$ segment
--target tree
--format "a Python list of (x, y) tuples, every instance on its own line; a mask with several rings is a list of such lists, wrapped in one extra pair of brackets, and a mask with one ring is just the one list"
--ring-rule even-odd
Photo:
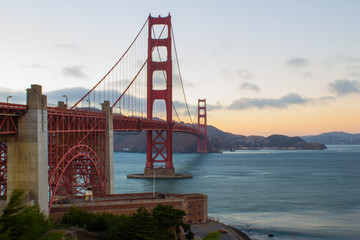
[(24, 202), (24, 191), (20, 190), (15, 190), (12, 194), (9, 202), (6, 208), (2, 210), (2, 214), (0, 217), (0, 239), (9, 240), (18, 239), (16, 240), (39, 239), (60, 239), (59, 233), (48, 233), (50, 229), (52, 229), (53, 224), (52, 221), (48, 220), (45, 215), (40, 210), (38, 205), (32, 206), (26, 205)]
[(191, 231), (191, 226), (184, 221), (185, 212), (182, 210), (172, 208), (174, 207), (159, 204), (151, 211), (141, 207), (134, 213), (129, 216), (122, 215), (118, 216), (110, 214), (97, 214), (73, 208), (62, 217), (62, 223), (72, 226), (77, 226), (93, 232), (100, 232), (100, 239), (105, 240), (164, 240), (175, 239), (175, 232), (178, 238), (181, 233), (181, 226), (186, 234), (186, 239), (190, 240), (193, 239), (194, 235)]

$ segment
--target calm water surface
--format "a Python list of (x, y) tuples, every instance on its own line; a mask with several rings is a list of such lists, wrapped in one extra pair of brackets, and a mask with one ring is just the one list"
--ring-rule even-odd
[[(174, 154), (174, 164), (177, 173), (189, 173), (193, 175), (193, 179), (176, 180), (156, 180), (156, 192), (191, 193), (203, 193), (208, 195), (208, 207), (209, 215), (223, 222), (237, 227), (256, 239), (268, 239), (268, 233), (274, 234), (273, 239), (302, 239), (306, 240), (345, 239), (360, 239), (360, 146), (329, 146), (329, 149), (322, 151), (289, 151), (269, 150), (226, 152), (222, 154)], [(137, 153), (115, 153), (115, 193), (152, 192), (153, 186), (152, 180), (126, 179), (126, 173), (142, 173), (145, 167), (146, 155)]]

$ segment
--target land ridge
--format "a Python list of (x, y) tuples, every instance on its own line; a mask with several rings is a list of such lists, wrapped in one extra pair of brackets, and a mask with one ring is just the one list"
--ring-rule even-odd
[[(220, 152), (226, 150), (234, 151), (235, 150), (250, 150), (267, 149), (290, 150), (322, 150), (327, 148), (325, 144), (319, 141), (313, 141), (312, 138), (307, 139), (302, 137), (292, 137), (276, 134), (266, 137), (253, 135), (247, 136), (225, 132), (213, 126), (209, 125), (207, 129), (208, 133), (208, 152)], [(114, 150), (124, 152), (139, 152), (146, 153), (146, 132), (138, 132), (130, 133), (117, 133), (114, 137)], [(193, 153), (197, 152), (197, 137), (190, 134), (174, 132), (173, 143), (173, 152), (178, 153)]]

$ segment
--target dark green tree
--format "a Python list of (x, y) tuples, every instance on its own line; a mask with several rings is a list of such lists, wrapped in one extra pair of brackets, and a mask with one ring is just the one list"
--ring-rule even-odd
[(24, 191), (20, 190), (15, 190), (12, 194), (9, 202), (6, 208), (2, 210), (2, 214), (0, 217), (0, 239), (9, 240), (13, 240), (44, 239), (60, 239), (59, 233), (47, 233), (51, 229), (53, 225), (52, 221), (48, 220), (44, 214), (42, 213), (37, 205), (33, 206), (30, 206), (24, 203)]
[(91, 213), (85, 210), (81, 210), (74, 207), (72, 207), (69, 212), (68, 212), (62, 216), (61, 222), (69, 226), (76, 226), (87, 230), (93, 232), (103, 232), (107, 231), (110, 227), (111, 226), (117, 223), (119, 217), (112, 214), (106, 213), (96, 213), (98, 214)]
[(73, 208), (62, 217), (62, 223), (72, 226), (77, 226), (93, 232), (100, 232), (100, 239), (105, 240), (171, 240), (175, 239), (175, 234), (180, 235), (182, 226), (188, 240), (193, 239), (194, 235), (191, 231), (191, 226), (184, 222), (185, 211), (181, 210), (172, 208), (174, 207), (159, 204), (151, 211), (148, 210), (142, 207), (137, 210), (137, 212), (127, 216), (123, 215), (119, 216), (108, 214), (96, 214), (74, 208)]
[[(173, 232), (171, 229), (175, 230), (175, 232), (178, 236), (182, 233), (180, 227), (184, 226), (183, 225), (187, 227), (186, 229), (187, 229), (191, 226), (190, 225), (186, 225), (184, 221), (184, 216), (186, 215), (185, 211), (173, 208), (173, 206), (171, 206), (159, 204), (154, 208), (152, 213), (154, 218), (156, 221), (161, 231), (162, 232), (168, 234), (167, 237), (169, 237), (172, 235), (172, 239), (174, 239)], [(186, 232), (185, 229), (183, 230)]]

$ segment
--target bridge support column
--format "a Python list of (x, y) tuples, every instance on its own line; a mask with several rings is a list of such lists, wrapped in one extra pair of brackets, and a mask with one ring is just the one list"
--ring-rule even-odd
[(199, 137), (198, 140), (198, 153), (207, 153), (207, 123), (206, 104), (206, 99), (198, 99), (198, 128), (203, 134), (204, 132), (205, 137)]
[(31, 85), (31, 89), (27, 89), (27, 103), (28, 109), (25, 115), (18, 120), (18, 136), (8, 136), (8, 143), (7, 194), (8, 201), (14, 189), (23, 189), (26, 193), (26, 200), (39, 205), (41, 211), (48, 215), (49, 211), (48, 159), (48, 129), (47, 106), (47, 97), (42, 94), (42, 87), (39, 85)]
[(114, 194), (114, 159), (113, 155), (114, 151), (113, 132), (113, 116), (112, 107), (110, 107), (110, 103), (109, 101), (105, 101), (102, 105), (102, 110), (105, 114), (106, 118), (106, 131), (105, 135), (106, 147), (105, 152), (106, 150), (106, 155), (105, 170), (106, 178), (105, 193), (108, 194)]

